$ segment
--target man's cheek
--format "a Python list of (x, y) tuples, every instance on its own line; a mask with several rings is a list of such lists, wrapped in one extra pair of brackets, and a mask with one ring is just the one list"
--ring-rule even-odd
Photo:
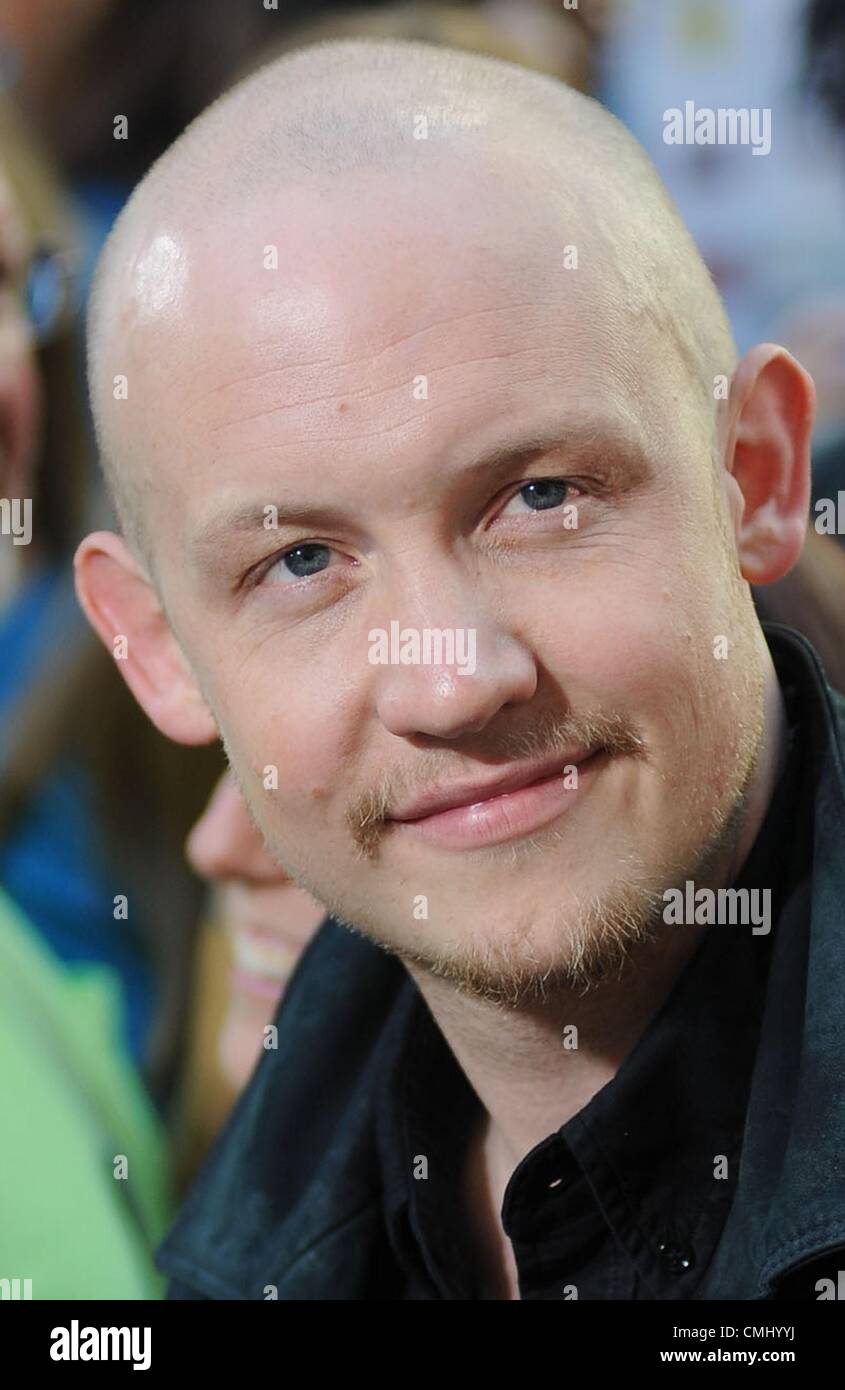
[(272, 727), (264, 739), (253, 740), (248, 756), (252, 775), (259, 790), (263, 790), (289, 815), (294, 816), (298, 813), (312, 821), (316, 817), (324, 821), (328, 809), (337, 796), (340, 780), (336, 761), (321, 739), (310, 744), (304, 737), (302, 729)]
[(636, 595), (611, 594), (579, 610), (573, 605), (568, 614), (561, 613), (559, 621), (546, 625), (535, 641), (540, 661), (559, 683), (563, 692), (576, 708), (599, 707), (623, 713), (629, 700), (652, 699), (664, 689), (668, 670), (675, 667), (686, 668), (692, 660), (682, 631), (669, 605), (662, 612), (653, 597), (639, 601)]

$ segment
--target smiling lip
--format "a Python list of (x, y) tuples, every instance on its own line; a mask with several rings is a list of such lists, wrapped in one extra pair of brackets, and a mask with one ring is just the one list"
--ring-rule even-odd
[[(410, 834), (440, 848), (465, 849), (500, 843), (535, 832), (556, 819), (577, 801), (607, 757), (601, 752), (575, 754), (540, 766), (522, 767), (485, 785), (464, 786), (447, 793), (431, 793), (389, 820), (404, 835)], [(577, 765), (577, 787), (566, 786), (565, 769)]]
[(274, 1000), (280, 996), (284, 989), (287, 982), (285, 978), (278, 978), (260, 974), (237, 967), (233, 967), (230, 972), (231, 983), (237, 989), (259, 997), (263, 999)]

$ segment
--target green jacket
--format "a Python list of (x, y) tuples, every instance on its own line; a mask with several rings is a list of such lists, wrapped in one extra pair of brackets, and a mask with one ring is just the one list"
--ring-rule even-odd
[(118, 985), (112, 971), (100, 966), (70, 967), (56, 960), (7, 896), (0, 892), (0, 1298), (69, 1299), (151, 1299), (162, 1297), (162, 1283), (153, 1266), (152, 1251), (172, 1215), (164, 1132), (137, 1072), (120, 1043)]

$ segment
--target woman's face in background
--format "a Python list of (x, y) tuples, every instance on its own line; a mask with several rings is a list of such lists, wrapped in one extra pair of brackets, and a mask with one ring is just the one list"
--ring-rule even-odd
[(205, 810), (192, 831), (187, 844), (188, 859), (197, 874), (213, 886), (212, 918), (224, 929), (231, 954), (225, 1014), (219, 1037), (219, 1061), (228, 1081), (238, 1089), (246, 1083), (262, 1050), (265, 1026), (272, 1021), (282, 994), (302, 951), (326, 915), (324, 907), (294, 885), (268, 854), (232, 777), (227, 773), (218, 783)]

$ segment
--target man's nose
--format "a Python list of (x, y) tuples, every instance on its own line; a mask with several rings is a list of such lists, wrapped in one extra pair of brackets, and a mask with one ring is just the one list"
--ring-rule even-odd
[(381, 642), (372, 642), (369, 656), (375, 668), (375, 706), (381, 722), (390, 733), (402, 737), (420, 735), (451, 740), (481, 732), (504, 706), (532, 700), (539, 680), (535, 660), (525, 643), (474, 612), (463, 614), (451, 605), (426, 605), (425, 627), (419, 618), (390, 619)]

